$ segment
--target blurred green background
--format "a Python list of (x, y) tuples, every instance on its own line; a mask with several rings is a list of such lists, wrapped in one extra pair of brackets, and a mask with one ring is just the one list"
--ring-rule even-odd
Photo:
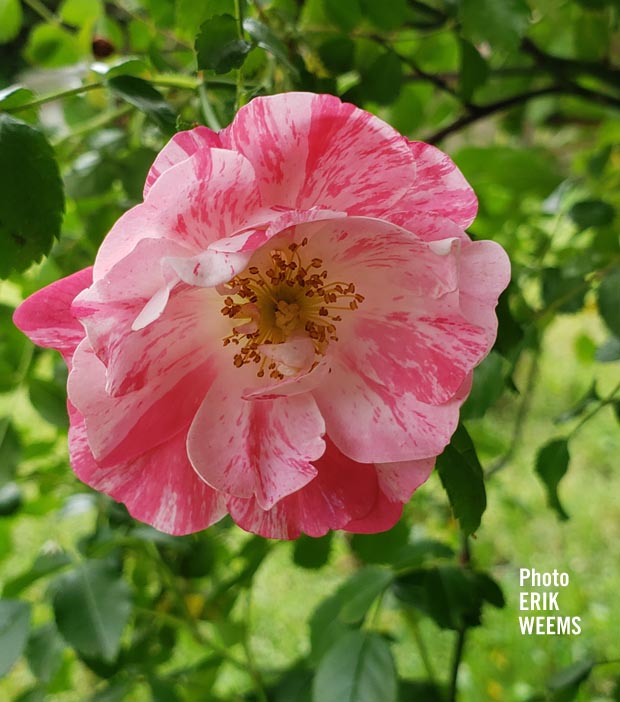
[[(620, 3), (616, 0), (155, 0), (0, 0), (0, 397), (0, 699), (18, 702), (242, 702), (620, 702), (620, 478), (617, 465), (620, 452)], [(398, 526), (386, 534), (371, 536), (331, 535), (289, 543), (269, 542), (241, 531), (227, 519), (202, 534), (175, 539), (133, 521), (123, 507), (79, 484), (69, 468), (66, 447), (66, 372), (58, 354), (33, 347), (11, 324), (12, 308), (35, 289), (90, 264), (106, 231), (125, 210), (140, 201), (145, 174), (156, 154), (174, 131), (204, 123), (218, 130), (253, 96), (289, 90), (327, 91), (379, 115), (411, 139), (432, 141), (451, 154), (479, 195), (480, 213), (469, 234), (501, 242), (511, 256), (514, 280), (498, 306), (500, 328), (496, 348), (477, 370), (473, 392), (463, 411), (460, 438), (441, 459), (443, 483), (470, 499), (452, 504), (437, 473), (415, 494)], [(581, 635), (521, 635), (519, 568), (567, 572), (571, 581), (558, 597), (559, 615), (580, 617)], [(2, 227), (28, 223), (28, 241), (16, 244)], [(26, 126), (15, 143), (15, 119)]]

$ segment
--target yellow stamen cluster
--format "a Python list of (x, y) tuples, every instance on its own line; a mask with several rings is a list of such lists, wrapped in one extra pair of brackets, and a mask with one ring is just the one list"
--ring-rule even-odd
[[(269, 261), (262, 271), (254, 264), (224, 285), (224, 305), (220, 312), (232, 320), (248, 320), (232, 329), (232, 333), (223, 339), (224, 347), (232, 343), (240, 348), (233, 358), (236, 368), (251, 363), (259, 364), (257, 375), (262, 378), (268, 370), (270, 378), (280, 380), (284, 378), (276, 362), (266, 357), (260, 350), (261, 345), (282, 343), (294, 337), (306, 337), (312, 340), (316, 356), (323, 355), (329, 343), (338, 339), (335, 323), (342, 321), (339, 311), (356, 310), (365, 297), (356, 292), (354, 283), (328, 282), (328, 272), (323, 267), (323, 260), (316, 257), (305, 263), (302, 258), (302, 249), (309, 243), (305, 237), (299, 244), (294, 242), (283, 248), (273, 248), (269, 254)], [(319, 362), (315, 359), (313, 367)]]

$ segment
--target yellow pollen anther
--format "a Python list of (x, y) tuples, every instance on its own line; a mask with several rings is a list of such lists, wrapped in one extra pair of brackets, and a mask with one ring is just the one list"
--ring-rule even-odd
[(365, 297), (357, 292), (354, 284), (340, 281), (328, 282), (329, 275), (320, 257), (313, 257), (305, 263), (302, 259), (303, 248), (307, 246), (309, 240), (305, 237), (300, 243), (293, 242), (282, 248), (275, 248), (270, 251), (268, 263), (263, 260), (263, 265), (252, 265), (220, 288), (224, 298), (221, 314), (236, 322), (230, 334), (223, 339), (223, 346), (234, 344), (237, 348), (233, 358), (234, 365), (239, 368), (250, 363), (258, 364), (257, 377), (264, 377), (266, 372), (271, 379), (282, 380), (291, 371), (268, 358), (262, 350), (265, 344), (278, 344), (305, 337), (312, 341), (315, 357), (311, 367), (318, 365), (317, 357), (324, 355), (330, 342), (338, 342), (335, 323), (342, 321), (342, 316), (334, 312), (356, 310)]

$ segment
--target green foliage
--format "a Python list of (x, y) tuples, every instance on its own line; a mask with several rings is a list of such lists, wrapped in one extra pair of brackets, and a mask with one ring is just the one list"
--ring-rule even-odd
[(320, 663), (314, 680), (312, 702), (396, 702), (397, 690), (397, 683), (395, 665), (388, 643), (377, 634), (360, 631), (352, 631), (345, 635), (332, 646)]
[(556, 439), (548, 443), (539, 450), (536, 462), (536, 471), (545, 485), (549, 504), (558, 514), (561, 519), (568, 519), (568, 515), (562, 506), (558, 494), (558, 486), (568, 469), (570, 458), (567, 439)]
[(131, 596), (128, 586), (116, 571), (114, 565), (104, 561), (92, 561), (82, 563), (53, 581), (53, 607), (57, 625), (64, 638), (83, 656), (109, 662), (114, 661), (118, 655), (122, 633), (131, 612)]
[(211, 69), (218, 73), (226, 73), (234, 68), (239, 68), (242, 64), (251, 47), (249, 43), (239, 36), (237, 20), (229, 14), (213, 15), (201, 25), (200, 32), (197, 36), (195, 45), (198, 69)]
[(453, 436), (451, 442), (437, 460), (437, 469), (443, 485), (448, 495), (454, 515), (459, 520), (461, 528), (465, 534), (470, 535), (479, 527), (483, 513), (486, 508), (486, 495), (483, 472), (473, 443), (465, 427), (461, 423)]
[[(617, 637), (608, 622), (617, 619), (617, 571), (610, 557), (616, 545), (620, 400), (620, 236), (619, 30), (617, 0), (380, 0), (116, 0), (0, 1), (0, 277), (0, 453), (0, 698), (10, 700), (95, 700), (117, 702), (334, 702), (494, 700), (561, 702), (618, 699)], [(249, 536), (226, 519), (203, 534), (174, 538), (135, 522), (123, 507), (73, 480), (67, 457), (66, 372), (54, 353), (34, 348), (12, 324), (14, 305), (41, 286), (91, 264), (102, 239), (122, 213), (141, 201), (145, 177), (156, 155), (174, 132), (203, 123), (219, 131), (252, 96), (295, 90), (331, 93), (375, 113), (411, 139), (435, 142), (453, 158), (479, 195), (479, 212), (469, 234), (501, 243), (511, 256), (512, 282), (498, 303), (499, 330), (495, 348), (477, 368), (458, 428), (430, 480), (416, 492), (398, 524), (386, 533), (303, 537), (291, 545)], [(561, 613), (582, 616), (582, 638), (520, 636), (517, 625), (515, 571), (522, 566), (571, 572)]]
[(30, 628), (30, 606), (26, 603), (18, 600), (0, 599), (0, 676), (5, 675), (21, 655), (26, 645)]
[(59, 171), (53, 152), (45, 136), (36, 129), (5, 114), (0, 114), (0, 274), (5, 278), (12, 269), (23, 271), (33, 262), (49, 251), (53, 241), (59, 235), (64, 205), (64, 200)]

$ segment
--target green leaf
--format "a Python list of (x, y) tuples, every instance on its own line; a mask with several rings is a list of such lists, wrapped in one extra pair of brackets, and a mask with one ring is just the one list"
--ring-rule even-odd
[(327, 70), (335, 74), (344, 73), (351, 70), (354, 64), (354, 59), (355, 45), (352, 39), (345, 35), (329, 36), (319, 47), (318, 51), (321, 61)]
[(597, 361), (605, 363), (610, 362), (614, 362), (620, 360), (620, 338), (615, 336), (611, 336), (596, 350), (595, 357)]
[(27, 587), (41, 578), (49, 575), (72, 563), (70, 556), (62, 551), (50, 551), (52, 552), (40, 554), (35, 560), (31, 567), (26, 570), (22, 573), (6, 581), (3, 590), (3, 596), (10, 597), (14, 597), (18, 595)]
[(324, 11), (329, 19), (339, 28), (345, 32), (351, 32), (360, 22), (362, 18), (362, 11), (360, 5), (360, 0), (323, 0)]
[(482, 515), (486, 508), (486, 495), (483, 472), (473, 443), (467, 431), (460, 423), (450, 443), (438, 458), (436, 464), (442, 484), (448, 495), (454, 515), (459, 521), (461, 528), (466, 535), (473, 533), (480, 524)]
[(0, 487), (0, 517), (10, 516), (19, 511), (22, 504), (22, 494), (21, 490), (17, 484), (13, 482), (9, 482)]
[(3, 599), (0, 602), (0, 678), (6, 675), (21, 655), (25, 648), (30, 630), (30, 605), (24, 601)]
[(576, 699), (581, 684), (588, 679), (596, 663), (593, 658), (588, 657), (561, 670), (550, 678), (547, 683), (548, 688), (552, 691), (552, 702), (571, 702)]
[(228, 14), (234, 16), (235, 10), (234, 0), (202, 0), (200, 3), (195, 0), (176, 0), (176, 11), (177, 25), (179, 29), (189, 36), (195, 37), (196, 29), (206, 20), (215, 15)]
[(201, 25), (195, 43), (195, 49), (197, 57), (197, 66), (199, 70), (213, 70), (218, 74), (227, 72), (242, 65), (247, 54), (252, 46), (238, 35), (238, 22), (233, 16), (226, 14), (212, 16)]
[(166, 101), (162, 94), (147, 81), (138, 77), (129, 75), (122, 75), (109, 78), (107, 84), (114, 93), (149, 116), (166, 135), (174, 132), (176, 127), (176, 115), (172, 108)]
[(107, 561), (91, 560), (81, 564), (71, 571), (55, 579), (54, 584), (53, 606), (58, 628), (65, 639), (83, 656), (113, 662), (117, 657), (123, 631), (131, 612), (131, 594), (128, 586), (111, 565)]
[(103, 9), (101, 0), (64, 0), (59, 9), (60, 18), (66, 23), (73, 26), (80, 27), (88, 23), (93, 23), (102, 13)]
[(0, 418), (0, 485), (12, 480), (15, 475), (16, 469), (22, 455), (22, 451), (20, 438), (13, 425), (8, 417)]
[(391, 529), (384, 532), (373, 534), (354, 534), (350, 543), (352, 549), (356, 556), (367, 563), (393, 563), (398, 557), (402, 549), (407, 545), (409, 534), (409, 528), (402, 519)]
[(51, 147), (42, 133), (30, 126), (5, 114), (0, 114), (0, 277), (6, 277), (12, 269), (23, 271), (33, 262), (48, 252), (54, 239), (59, 236), (64, 206), (64, 198), (58, 166)]
[(400, 29), (405, 20), (407, 11), (407, 0), (381, 0), (381, 3), (376, 0), (360, 0), (361, 7), (364, 15), (379, 29), (387, 31)]
[(280, 38), (266, 25), (253, 18), (245, 18), (243, 22), (244, 29), (255, 42), (258, 46), (272, 54), (293, 76), (298, 76), (298, 69), (290, 61), (287, 48)]
[(467, 101), (471, 99), (476, 90), (485, 84), (487, 80), (489, 72), (488, 64), (475, 47), (468, 41), (461, 39), (459, 44), (460, 48), (459, 92), (462, 98)]
[(598, 288), (597, 297), (599, 312), (607, 326), (614, 336), (620, 338), (620, 269), (614, 269), (604, 277)]
[(365, 99), (384, 105), (389, 104), (398, 98), (402, 83), (402, 65), (398, 56), (393, 52), (385, 52), (375, 59), (368, 69), (363, 72), (362, 81), (360, 88)]
[(555, 509), (561, 519), (565, 520), (570, 517), (563, 508), (560, 502), (558, 494), (558, 486), (562, 478), (566, 473), (568, 469), (570, 457), (567, 440), (562, 438), (550, 441), (539, 450), (537, 456), (535, 470), (543, 482), (547, 492), (547, 497), (549, 506)]
[(296, 564), (302, 567), (310, 569), (315, 569), (320, 568), (328, 562), (331, 550), (333, 538), (333, 532), (329, 532), (321, 538), (314, 538), (304, 535), (297, 539), (294, 546), (293, 559)]
[(361, 569), (354, 573), (341, 588), (341, 594), (344, 602), (339, 615), (343, 623), (356, 624), (362, 621), (373, 602), (390, 584), (394, 577), (392, 572), (374, 566), (370, 566)]
[(35, 378), (31, 378), (28, 387), (30, 400), (35, 408), (44, 419), (52, 424), (61, 428), (66, 428), (68, 425), (67, 403), (66, 392), (64, 387), (53, 381)]
[(7, 43), (11, 41), (18, 35), (22, 25), (23, 19), (23, 15), (20, 0), (0, 0), (0, 44)]
[(65, 649), (65, 644), (53, 623), (38, 628), (31, 633), (26, 649), (26, 655), (30, 668), (35, 676), (43, 683), (47, 684), (52, 680), (63, 664), (63, 653)]
[(487, 602), (496, 607), (504, 607), (503, 595), (499, 587), (488, 575), (452, 565), (443, 565), (437, 567), (415, 570), (397, 579), (394, 584), (394, 593), (402, 601), (412, 605), (432, 618), (439, 627), (444, 629), (459, 630), (465, 627), (475, 627), (480, 625), (483, 602)]
[(460, 0), (459, 15), (462, 26), (463, 36), (472, 43), (487, 42), (494, 48), (504, 51), (513, 51), (528, 28), (530, 11), (525, 0), (503, 0), (499, 2), (495, 0)]
[(27, 59), (37, 67), (56, 68), (77, 63), (82, 58), (83, 53), (78, 40), (76, 36), (59, 25), (42, 23), (35, 26), (28, 38), (28, 42), (24, 52)]
[(335, 643), (319, 664), (314, 681), (312, 697), (313, 702), (396, 702), (397, 694), (397, 681), (395, 665), (390, 648), (387, 642), (377, 634), (363, 631), (352, 631)]
[(542, 295), (545, 308), (556, 303), (558, 312), (567, 313), (574, 313), (582, 309), (588, 287), (584, 285), (584, 275), (565, 267), (563, 268), (545, 268), (542, 272)]
[(601, 227), (612, 223), (615, 217), (615, 208), (610, 204), (602, 200), (597, 200), (593, 199), (580, 201), (574, 204), (567, 213), (580, 230), (590, 227)]
[(504, 392), (506, 375), (508, 371), (508, 363), (499, 353), (492, 351), (475, 370), (473, 386), (469, 396), (462, 408), (460, 416), (464, 419), (470, 419), (483, 417), (487, 410), (495, 404)]
[(339, 590), (329, 597), (322, 601), (314, 612), (310, 619), (311, 661), (316, 662), (322, 659), (324, 655), (333, 643), (347, 634), (353, 628), (349, 625), (344, 623), (338, 616), (346, 602), (346, 594)]
[[(313, 672), (300, 668), (296, 668), (286, 672), (275, 688), (273, 695), (274, 702), (311, 702), (311, 696)], [(273, 699), (270, 695), (269, 700)]]

